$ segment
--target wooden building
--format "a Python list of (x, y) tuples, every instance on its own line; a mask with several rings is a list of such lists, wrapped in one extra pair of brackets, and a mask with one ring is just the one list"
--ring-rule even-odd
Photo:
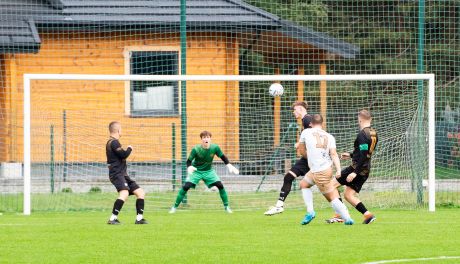
[[(180, 74), (180, 43), (180, 0), (142, 1), (43, 0), (17, 0), (2, 4), (0, 8), (0, 139), (1, 162), (21, 161), (23, 153), (22, 110), (23, 73), (119, 74)], [(172, 102), (164, 109), (146, 109), (135, 104), (134, 100), (145, 100), (145, 87), (136, 91), (136, 85), (122, 82), (91, 82), (33, 81), (32, 86), (32, 145), (32, 157), (34, 162), (50, 160), (50, 129), (52, 124), (56, 150), (56, 160), (62, 160), (65, 154), (67, 161), (104, 162), (104, 144), (107, 138), (107, 124), (116, 118), (126, 126), (124, 141), (135, 146), (143, 146), (135, 157), (135, 161), (170, 161), (172, 154), (172, 124), (177, 124), (176, 138), (180, 139), (180, 86), (175, 84), (156, 95), (171, 96)], [(357, 47), (313, 30), (282, 20), (276, 16), (237, 0), (221, 0), (209, 1), (187, 0), (187, 37), (186, 74), (225, 75), (239, 75), (240, 50), (249, 48), (265, 56), (268, 63), (273, 63), (270, 58), (276, 58), (276, 62), (296, 65), (302, 74), (302, 65), (311, 61), (322, 62), (321, 73), (325, 73), (326, 61), (338, 58), (353, 58), (360, 52)], [(239, 160), (239, 91), (237, 82), (213, 82), (212, 86), (204, 82), (187, 82), (187, 135), (188, 149), (199, 141), (198, 133), (205, 129), (212, 130), (214, 141), (222, 147), (231, 160)], [(168, 67), (160, 69), (150, 65), (142, 69), (144, 61), (156, 62), (160, 61)], [(85, 160), (73, 156), (71, 149), (76, 149), (85, 155)], [(176, 157), (180, 158), (180, 140), (177, 140)], [(64, 136), (67, 149), (64, 154), (61, 147)], [(41, 108), (46, 105), (46, 116), (41, 116)], [(299, 88), (299, 99), (304, 98)], [(105, 112), (99, 109), (110, 106)], [(69, 130), (63, 133), (64, 126)]]

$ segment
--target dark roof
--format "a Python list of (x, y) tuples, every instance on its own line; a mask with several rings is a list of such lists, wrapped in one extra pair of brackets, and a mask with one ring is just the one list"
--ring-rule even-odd
[(332, 37), (324, 33), (318, 32), (306, 27), (302, 27), (293, 23), (289, 21), (281, 20), (281, 27), (275, 31), (291, 37), (300, 41), (300, 42), (307, 43), (317, 48), (326, 50), (330, 53), (339, 55), (344, 58), (355, 58), (356, 55), (359, 54), (359, 47)]
[[(66, 28), (70, 30), (86, 30), (92, 26), (101, 30), (111, 30), (114, 26), (119, 30), (129, 30), (131, 26), (139, 29), (139, 25), (149, 30), (159, 29), (163, 31), (168, 28), (177, 32), (180, 22), (180, 0), (58, 0), (1, 0), (0, 9), (0, 30), (4, 23), (21, 25), (26, 21), (33, 21), (38, 29), (52, 30), (54, 28)], [(250, 5), (240, 0), (187, 0), (187, 27), (189, 31), (248, 31), (255, 30), (269, 32), (280, 32), (301, 42), (307, 41), (310, 45), (345, 58), (353, 58), (360, 52), (357, 47), (313, 30), (282, 20), (277, 16)], [(36, 45), (40, 43), (37, 39), (28, 38), (27, 43)], [(19, 33), (24, 34), (28, 29), (21, 27)], [(6, 48), (0, 41), (0, 52)], [(19, 51), (21, 46), (15, 46)], [(28, 31), (32, 32), (30, 26)], [(10, 37), (16, 35), (11, 33)]]
[[(84, 22), (93, 21), (125, 23), (157, 23), (155, 24), (165, 23), (169, 25), (180, 23), (180, 0), (162, 0), (148, 1), (136, 0), (132, 1), (120, 0), (111, 1), (97, 0), (53, 0), (55, 8), (62, 8), (62, 15), (70, 18), (75, 21)], [(187, 20), (188, 25), (192, 27), (199, 26), (202, 24), (211, 24), (224, 27), (232, 25), (267, 27), (277, 27), (278, 17), (255, 7), (238, 0), (187, 0), (186, 4)]]
[(8, 20), (6, 21), (0, 21), (0, 53), (34, 53), (38, 52), (40, 45), (40, 39), (36, 28), (32, 20), (27, 21), (21, 20)]

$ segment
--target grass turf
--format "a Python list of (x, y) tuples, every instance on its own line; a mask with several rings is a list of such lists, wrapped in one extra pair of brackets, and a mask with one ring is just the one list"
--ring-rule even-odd
[[(330, 216), (331, 210), (317, 210), (317, 217), (307, 226), (299, 225), (304, 213), (300, 210), (286, 210), (283, 214), (270, 217), (264, 216), (262, 211), (238, 211), (230, 215), (220, 211), (180, 211), (173, 215), (169, 215), (166, 210), (149, 212), (145, 216), (150, 221), (150, 225), (134, 225), (134, 216), (131, 210), (125, 209), (120, 216), (121, 226), (110, 226), (106, 224), (109, 214), (105, 212), (97, 212), (33, 213), (30, 217), (9, 213), (0, 216), (0, 263), (101, 263), (361, 263), (380, 260), (426, 258), (444, 256), (460, 256), (458, 248), (460, 237), (459, 209), (438, 209), (434, 214), (421, 210), (385, 210), (375, 211), (378, 218), (376, 222), (370, 225), (362, 225), (360, 213), (352, 211), (356, 224), (352, 226), (345, 226), (341, 224), (325, 224), (324, 219)], [(425, 261), (425, 263), (458, 263), (460, 258)], [(415, 261), (405, 263), (419, 263)]]

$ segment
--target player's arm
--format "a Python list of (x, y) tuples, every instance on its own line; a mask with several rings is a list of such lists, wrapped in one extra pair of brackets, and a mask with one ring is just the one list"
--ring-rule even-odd
[(305, 142), (303, 141), (302, 140), (303, 131), (304, 133), (305, 129), (304, 129), (303, 129), (299, 138), (299, 141), (294, 144), (296, 145), (294, 145), (296, 150), (299, 150), (299, 146), (303, 143)]
[(305, 141), (306, 141), (307, 131), (305, 128), (302, 132), (302, 133), (299, 140), (298, 146), (297, 148), (302, 157), (305, 157), (303, 158), (307, 159), (307, 153)]
[(300, 142), (302, 143), (299, 143), (299, 145), (298, 149), (302, 157), (305, 157), (303, 158), (307, 159), (307, 155), (306, 144), (304, 142)]
[(369, 143), (367, 138), (364, 133), (360, 133), (358, 136), (358, 148), (359, 148), (357, 160), (357, 164), (354, 171), (355, 174), (359, 174), (362, 170), (363, 165), (368, 161), (368, 157), (370, 144)]
[(226, 157), (220, 148), (220, 147), (217, 146), (216, 154), (224, 163), (227, 167), (230, 173), (236, 174), (237, 175), (239, 174), (239, 170), (231, 164), (230, 163), (229, 159)]
[(196, 152), (195, 148), (193, 148), (188, 157), (186, 162), (187, 170), (188, 174), (193, 174), (197, 169), (196, 167), (192, 166), (192, 162), (195, 158), (196, 154)]
[(113, 152), (120, 158), (122, 159), (126, 159), (130, 155), (132, 151), (132, 147), (130, 146), (128, 146), (126, 150), (124, 150), (118, 140), (113, 140), (111, 143), (111, 147)]
[(336, 176), (338, 179), (341, 175), (341, 168), (340, 161), (336, 148), (331, 148), (330, 151), (330, 156), (332, 160), (336, 170)]
[(352, 153), (350, 152), (343, 152), (345, 153), (341, 153), (340, 158), (340, 159), (345, 160), (351, 159), (352, 157)]

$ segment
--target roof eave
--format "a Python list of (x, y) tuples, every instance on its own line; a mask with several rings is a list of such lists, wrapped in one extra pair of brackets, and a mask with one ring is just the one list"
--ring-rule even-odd
[(334, 54), (346, 59), (353, 59), (357, 57), (360, 52), (360, 48), (357, 46), (335, 38), (324, 33), (321, 33), (308, 28), (297, 25), (289, 21), (283, 20), (280, 21), (281, 27), (275, 31), (281, 33), (298, 40), (304, 43), (307, 43), (320, 49), (325, 50), (329, 53)]

